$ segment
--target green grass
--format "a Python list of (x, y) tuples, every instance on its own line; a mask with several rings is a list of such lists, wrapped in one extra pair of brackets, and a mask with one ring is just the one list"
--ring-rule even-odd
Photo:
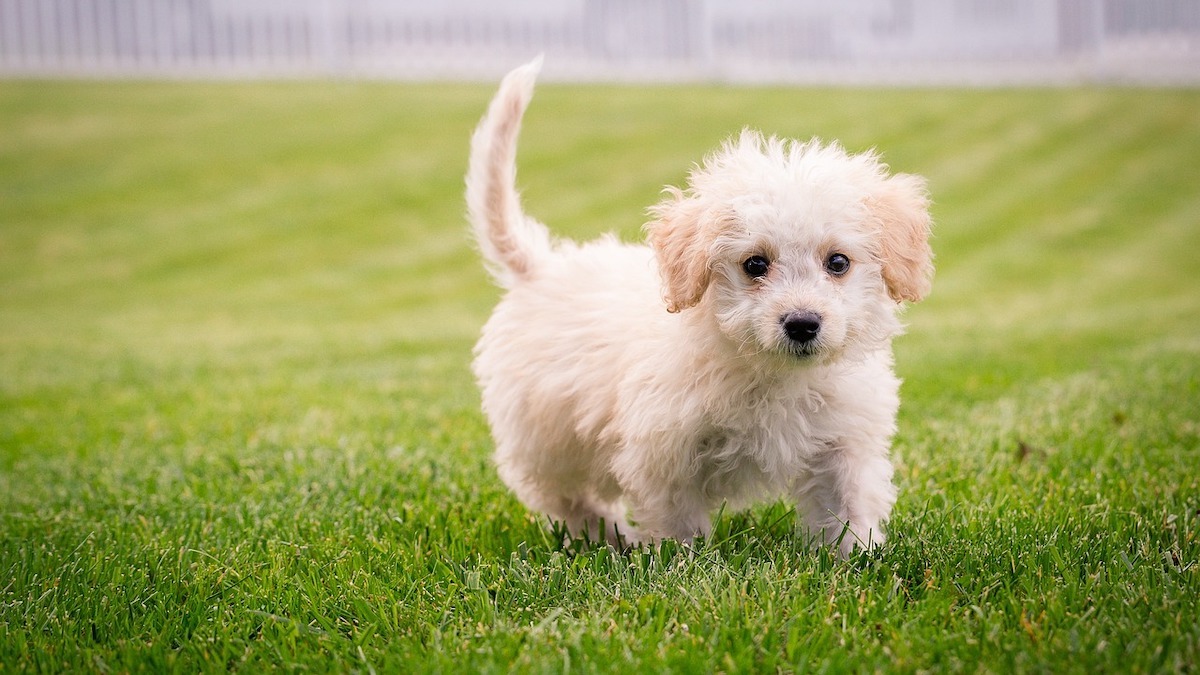
[(854, 150), (878, 145), (895, 169), (928, 175), (936, 202), (938, 273), (933, 296), (908, 311), (909, 333), (896, 344), (905, 397), (895, 449), (901, 493), (885, 549), (844, 563), (807, 548), (784, 504), (721, 517), (712, 538), (689, 551), (670, 544), (627, 554), (561, 543), (504, 490), (489, 464), (490, 443), (468, 367), (472, 342), (496, 297), (466, 239), (460, 197), (468, 135), (491, 93), (490, 87), (325, 83), (182, 84), (0, 82), (0, 671), (621, 671), (1195, 671), (1200, 655), (1200, 92), (1145, 90), (841, 90), (543, 87), (529, 114), (520, 159), (528, 208), (561, 233), (583, 238), (611, 228), (636, 238), (645, 207), (723, 137), (746, 124), (783, 135), (837, 137)]

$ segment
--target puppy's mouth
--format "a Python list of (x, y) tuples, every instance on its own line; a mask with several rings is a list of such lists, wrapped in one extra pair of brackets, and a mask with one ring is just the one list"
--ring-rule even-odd
[(816, 358), (820, 351), (815, 344), (812, 343), (799, 345), (794, 343), (788, 343), (785, 347), (784, 351), (794, 358), (801, 360), (808, 360)]

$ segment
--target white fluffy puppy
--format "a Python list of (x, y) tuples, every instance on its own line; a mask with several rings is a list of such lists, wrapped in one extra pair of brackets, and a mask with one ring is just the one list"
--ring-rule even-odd
[(523, 213), (514, 184), (516, 140), (541, 60), (510, 72), (473, 137), (466, 191), (470, 218), (489, 269), (506, 292), (483, 330), (473, 364), (496, 445), (495, 458), (501, 478), (527, 506), (564, 523), (574, 535), (604, 536), (614, 544), (690, 539), (709, 532), (711, 513), (725, 502), (733, 509), (782, 494), (795, 502), (809, 531), (847, 555), (857, 546), (877, 546), (896, 496), (888, 454), (898, 406), (899, 382), (892, 370), (891, 340), (903, 329), (897, 315), (901, 301), (917, 301), (928, 291), (932, 271), (927, 194), (921, 177), (893, 174), (872, 154), (850, 155), (837, 144), (786, 141), (745, 130), (693, 170), (686, 189), (668, 188), (666, 200), (650, 209), (649, 246), (629, 245), (608, 236), (584, 245), (554, 240), (543, 225)]

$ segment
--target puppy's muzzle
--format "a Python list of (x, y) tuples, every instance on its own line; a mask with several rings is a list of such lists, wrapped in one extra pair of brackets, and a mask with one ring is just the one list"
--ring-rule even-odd
[(821, 316), (815, 312), (806, 311), (802, 312), (792, 312), (781, 317), (780, 322), (784, 331), (795, 346), (807, 346), (818, 337), (821, 327)]

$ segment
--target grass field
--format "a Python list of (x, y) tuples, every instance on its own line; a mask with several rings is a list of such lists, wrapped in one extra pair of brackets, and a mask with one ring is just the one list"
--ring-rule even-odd
[(708, 542), (627, 553), (562, 544), (504, 490), (489, 464), (490, 443), (468, 367), (472, 342), (496, 297), (466, 239), (460, 198), (468, 135), (491, 93), (490, 87), (348, 83), (206, 84), (0, 82), (0, 671), (619, 671), (623, 672), (866, 671), (1195, 672), (1200, 653), (1200, 91), (1142, 90), (824, 90), (544, 86), (530, 110), (520, 157), (528, 209), (562, 233), (583, 238), (611, 228), (637, 238), (644, 208), (722, 138), (746, 124), (783, 135), (837, 137), (853, 150), (879, 146), (895, 169), (927, 175), (936, 201), (938, 273), (932, 297), (908, 311), (909, 333), (896, 344), (905, 397), (895, 449), (901, 493), (885, 549), (844, 562), (806, 548), (784, 504), (721, 518)]

